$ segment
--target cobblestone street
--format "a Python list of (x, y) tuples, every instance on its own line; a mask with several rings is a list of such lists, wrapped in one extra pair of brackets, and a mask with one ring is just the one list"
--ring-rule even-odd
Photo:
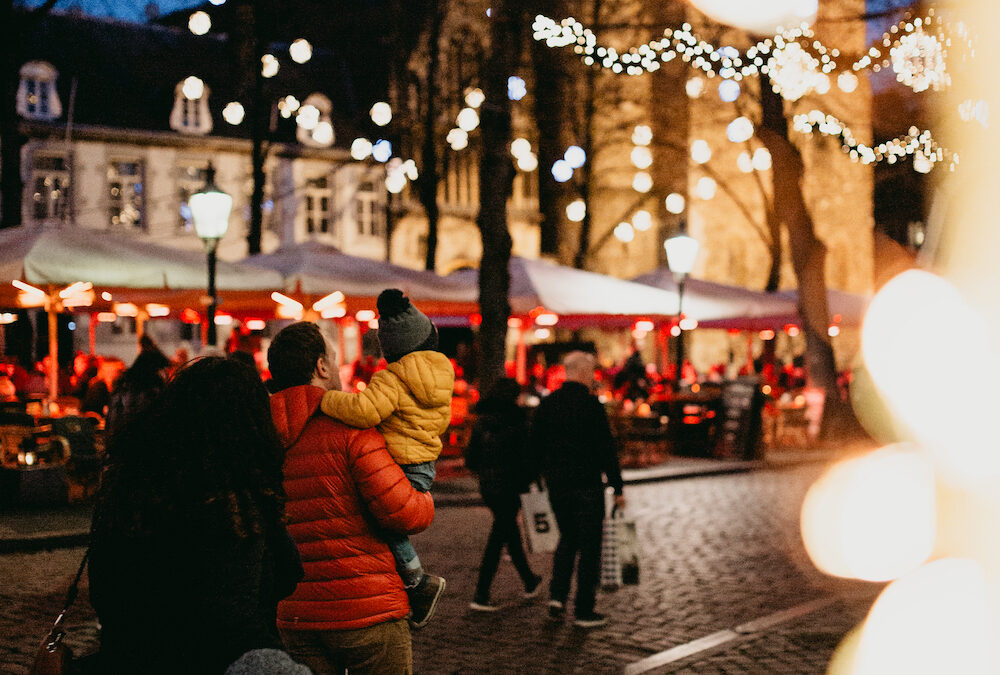
[[(428, 570), (446, 577), (449, 585), (434, 621), (413, 637), (416, 673), (641, 673), (821, 673), (843, 634), (862, 619), (879, 586), (827, 578), (811, 567), (798, 536), (798, 511), (804, 492), (823, 467), (814, 464), (790, 468), (626, 486), (630, 514), (636, 518), (643, 554), (640, 585), (599, 596), (598, 609), (612, 618), (608, 626), (587, 631), (573, 627), (570, 621), (551, 621), (544, 612), (545, 597), (525, 602), (510, 562), (502, 563), (492, 596), (505, 607), (495, 614), (479, 614), (467, 609), (489, 523), (488, 510), (477, 506), (441, 507), (431, 530), (413, 539)], [(32, 652), (55, 614), (84, 549), (75, 548), (50, 552), (13, 554), (0, 557), (0, 671), (25, 674)], [(96, 626), (85, 586), (70, 619), (68, 643), (79, 654), (96, 647)], [(549, 577), (548, 556), (532, 555), (535, 570)], [(808, 604), (812, 610), (774, 619), (773, 614)], [(678, 654), (686, 644), (690, 648), (682, 658), (655, 657), (668, 649)], [(718, 641), (702, 639), (727, 630)]]

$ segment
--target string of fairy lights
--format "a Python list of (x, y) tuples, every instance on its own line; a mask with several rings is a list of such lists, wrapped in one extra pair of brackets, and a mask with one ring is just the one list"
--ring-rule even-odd
[[(739, 95), (741, 80), (766, 74), (774, 91), (787, 100), (795, 101), (810, 93), (824, 94), (830, 91), (834, 78), (839, 89), (850, 94), (859, 84), (857, 73), (869, 69), (874, 73), (892, 67), (898, 81), (918, 92), (946, 88), (951, 82), (948, 70), (949, 48), (963, 46), (962, 59), (974, 56), (974, 43), (967, 27), (961, 24), (949, 35), (931, 7), (923, 17), (908, 13), (886, 31), (879, 42), (848, 64), (841, 65), (841, 50), (825, 46), (808, 26), (795, 27), (761, 40), (742, 51), (732, 46), (717, 46), (696, 36), (689, 22), (678, 28), (666, 28), (660, 37), (622, 51), (599, 44), (594, 32), (572, 17), (558, 21), (539, 14), (533, 23), (534, 39), (554, 48), (571, 47), (587, 66), (603, 68), (617, 74), (638, 75), (656, 71), (665, 63), (678, 59), (708, 78), (720, 78), (719, 93), (723, 101), (735, 101)], [(893, 162), (912, 155), (915, 170), (926, 174), (938, 163), (947, 161), (950, 171), (957, 167), (958, 155), (937, 144), (929, 130), (911, 129), (907, 135), (870, 147), (857, 141), (849, 129), (835, 118), (816, 111), (795, 117), (794, 128), (803, 133), (817, 133), (838, 138), (849, 157), (862, 163)], [(696, 98), (704, 84), (695, 79), (688, 82), (688, 95)]]

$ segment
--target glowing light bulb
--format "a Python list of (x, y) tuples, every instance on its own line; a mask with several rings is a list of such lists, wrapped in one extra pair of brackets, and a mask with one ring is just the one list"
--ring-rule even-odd
[(370, 117), (375, 124), (379, 126), (385, 126), (392, 120), (392, 111), (390, 105), (382, 101), (374, 103), (370, 110)]
[(576, 199), (568, 204), (566, 207), (566, 214), (568, 219), (573, 222), (579, 222), (583, 221), (586, 215), (586, 203), (581, 199)]
[(754, 171), (753, 161), (750, 152), (744, 151), (740, 153), (737, 159), (737, 165), (740, 171), (744, 173), (750, 173)]
[(752, 159), (752, 164), (753, 168), (759, 171), (765, 171), (770, 169), (772, 165), (772, 159), (769, 151), (765, 148), (758, 148), (754, 153)]
[(639, 146), (647, 146), (651, 144), (653, 135), (650, 127), (646, 125), (638, 125), (633, 129), (632, 140), (633, 144)]
[(614, 236), (619, 240), (625, 243), (631, 242), (634, 238), (635, 235), (634, 230), (631, 224), (627, 222), (621, 222), (614, 228)]
[(475, 109), (470, 107), (466, 107), (459, 112), (456, 119), (457, 126), (464, 131), (469, 132), (475, 129), (479, 124), (479, 116)]
[(652, 218), (650, 213), (645, 210), (640, 210), (633, 214), (631, 224), (636, 230), (643, 231), (648, 231), (652, 225)]
[(553, 177), (557, 182), (566, 182), (572, 178), (573, 173), (573, 169), (568, 162), (563, 159), (555, 161), (551, 170)]
[(637, 192), (644, 194), (649, 192), (652, 188), (653, 183), (652, 178), (648, 172), (640, 171), (634, 175), (632, 185), (633, 189)]
[(305, 38), (300, 38), (293, 41), (289, 48), (290, 57), (297, 63), (302, 64), (306, 63), (311, 59), (313, 52), (312, 45)]
[(465, 101), (467, 105), (473, 108), (479, 108), (485, 100), (485, 95), (482, 90), (478, 88), (473, 88), (465, 96)]
[(526, 138), (520, 137), (511, 142), (511, 154), (516, 158), (524, 154), (531, 152), (532, 147), (530, 142)]
[(580, 168), (586, 163), (586, 152), (581, 147), (574, 145), (569, 146), (564, 154), (564, 158), (574, 170)]
[(696, 185), (695, 192), (699, 198), (706, 201), (711, 200), (715, 196), (717, 188), (717, 183), (712, 177), (704, 176), (699, 179)]
[(299, 108), (296, 117), (296, 123), (302, 128), (306, 130), (311, 131), (316, 128), (320, 121), (320, 113), (319, 109), (312, 105), (304, 105)]
[(268, 78), (274, 77), (279, 72), (279, 63), (277, 58), (271, 54), (266, 54), (261, 57), (262, 67), (261, 72), (263, 77)]
[(538, 163), (537, 157), (533, 152), (528, 152), (517, 157), (517, 165), (519, 169), (524, 172), (531, 172), (537, 169)]
[(188, 27), (191, 33), (200, 36), (206, 34), (211, 28), (212, 23), (209, 15), (203, 11), (196, 11), (189, 16)]
[(750, 139), (754, 133), (753, 123), (746, 116), (741, 116), (732, 121), (727, 127), (727, 138), (734, 143), (741, 143)]
[(682, 214), (686, 206), (686, 201), (683, 195), (675, 192), (669, 194), (665, 199), (665, 206), (668, 212), (677, 215)]
[(204, 82), (200, 79), (194, 76), (189, 76), (184, 81), (182, 88), (182, 92), (186, 99), (191, 100), (198, 100), (204, 95)]
[(724, 80), (719, 84), (718, 91), (720, 99), (725, 102), (733, 102), (737, 100), (741, 92), (739, 84), (732, 80)]
[(372, 146), (372, 156), (376, 161), (384, 163), (388, 161), (392, 154), (392, 145), (390, 141), (384, 139), (380, 139)]
[(693, 99), (699, 98), (704, 91), (705, 85), (704, 79), (700, 77), (694, 77), (687, 80), (685, 87), (686, 92), (689, 97)]
[(373, 145), (368, 139), (362, 138), (356, 138), (352, 143), (350, 152), (353, 159), (360, 161), (365, 159), (371, 155)]
[(693, 161), (699, 164), (706, 164), (711, 158), (712, 152), (708, 142), (702, 139), (697, 139), (691, 145), (690, 153)]
[(652, 165), (653, 159), (652, 152), (648, 147), (642, 146), (635, 146), (630, 153), (630, 158), (633, 165), (639, 169), (647, 169)]
[(225, 107), (222, 114), (225, 121), (232, 125), (239, 125), (243, 120), (245, 116), (245, 108), (238, 102), (229, 102)]

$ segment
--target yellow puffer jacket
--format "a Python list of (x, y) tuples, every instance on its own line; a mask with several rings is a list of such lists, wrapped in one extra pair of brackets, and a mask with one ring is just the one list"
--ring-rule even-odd
[(349, 425), (360, 428), (376, 427), (384, 437), (390, 453), (398, 464), (412, 464), (436, 460), (442, 448), (440, 437), (448, 428), (451, 415), (451, 400), (454, 384), (454, 370), (448, 358), (437, 351), (417, 351), (406, 355), (383, 370), (375, 373), (366, 389), (357, 393), (327, 391), (322, 398), (321, 408), (324, 413)]

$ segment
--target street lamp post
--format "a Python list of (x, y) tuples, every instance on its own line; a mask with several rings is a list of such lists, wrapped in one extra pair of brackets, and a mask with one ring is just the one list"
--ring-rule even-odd
[(679, 390), (680, 386), (684, 356), (684, 338), (681, 323), (683, 316), (683, 299), (686, 277), (692, 271), (698, 252), (700, 242), (686, 234), (686, 223), (682, 220), (679, 233), (664, 242), (668, 267), (673, 274), (678, 286), (678, 301), (677, 314), (678, 318), (677, 355), (674, 381), (675, 390)]
[(210, 162), (206, 172), (206, 184), (201, 190), (191, 196), (189, 202), (197, 234), (204, 242), (207, 254), (209, 302), (207, 316), (207, 344), (214, 346), (217, 341), (215, 315), (218, 302), (215, 285), (216, 259), (216, 250), (218, 242), (226, 234), (233, 201), (232, 197), (219, 189), (214, 182), (214, 168)]

